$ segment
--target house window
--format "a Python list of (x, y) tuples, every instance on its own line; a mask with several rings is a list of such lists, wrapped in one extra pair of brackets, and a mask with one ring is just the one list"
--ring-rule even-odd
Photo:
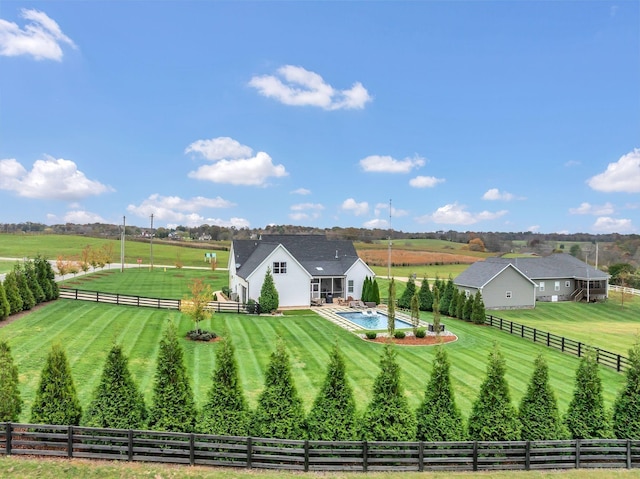
[(286, 262), (274, 262), (273, 265), (273, 274), (286, 274), (287, 270), (287, 266)]
[(540, 292), (544, 292), (545, 290), (545, 284), (544, 282), (540, 282), (539, 286), (539, 290)]
[(506, 297), (507, 299), (511, 299), (512, 297), (512, 291), (506, 291)]
[(468, 298), (472, 295), (471, 294), (470, 290), (465, 290), (465, 297)]
[(348, 280), (348, 293), (353, 293), (354, 291), (354, 280)]
[(565, 281), (565, 288), (570, 288), (571, 286), (571, 282), (569, 281)]
[(556, 291), (560, 291), (560, 282), (558, 281), (556, 281), (554, 285), (554, 290)]

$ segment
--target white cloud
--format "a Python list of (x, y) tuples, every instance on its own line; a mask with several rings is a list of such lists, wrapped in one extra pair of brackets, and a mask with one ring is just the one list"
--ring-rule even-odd
[(324, 207), (322, 204), (314, 203), (302, 203), (300, 204), (293, 205), (289, 208), (294, 212), (289, 214), (289, 217), (294, 220), (301, 220), (316, 219), (320, 217)]
[(126, 210), (139, 217), (148, 218), (152, 213), (155, 219), (162, 222), (170, 222), (190, 226), (196, 226), (204, 223), (213, 224), (211, 219), (204, 217), (197, 212), (203, 209), (214, 208), (228, 208), (236, 205), (219, 197), (215, 198), (195, 197), (189, 199), (185, 199), (175, 196), (162, 196), (158, 194), (152, 194), (139, 205), (130, 204)]
[[(388, 215), (389, 207), (389, 203), (379, 203), (375, 205), (374, 212), (375, 216), (377, 217), (384, 213)], [(398, 209), (392, 206), (391, 211), (392, 217), (401, 217), (409, 215), (408, 211), (402, 209)]]
[(246, 228), (250, 227), (249, 221), (243, 218), (239, 218), (233, 217), (228, 220), (226, 220), (215, 218), (203, 218), (196, 215), (188, 217), (188, 222), (172, 223), (167, 223), (167, 228), (175, 228), (179, 226), (199, 226), (203, 224), (224, 227)]
[(46, 59), (60, 61), (63, 56), (62, 43), (77, 49), (74, 42), (62, 32), (58, 24), (43, 12), (32, 9), (21, 9), (21, 17), (28, 21), (23, 30), (15, 23), (0, 19), (0, 56), (15, 56), (28, 55), (37, 60)]
[(103, 223), (108, 223), (100, 215), (86, 211), (80, 210), (75, 210), (69, 211), (64, 215), (64, 223), (84, 224)]
[(209, 165), (203, 165), (196, 170), (188, 173), (189, 178), (211, 181), (215, 183), (221, 183), (238, 185), (264, 186), (270, 177), (281, 177), (289, 175), (283, 165), (274, 165), (270, 156), (264, 152), (259, 152), (252, 157), (253, 151), (250, 147), (243, 145), (230, 137), (221, 137), (208, 140), (198, 140), (187, 147), (184, 153), (195, 153), (201, 155), (205, 158), (215, 162)]
[(509, 201), (514, 199), (514, 195), (505, 191), (501, 192), (496, 188), (492, 188), (485, 192), (481, 199), (485, 200), (498, 200)]
[(629, 233), (635, 230), (630, 219), (617, 219), (609, 217), (599, 217), (593, 225), (593, 229), (599, 232), (608, 233)]
[(16, 192), (19, 196), (38, 199), (74, 201), (83, 199), (87, 197), (114, 191), (112, 188), (97, 181), (89, 180), (84, 173), (78, 170), (76, 165), (73, 161), (62, 159), (56, 159), (47, 155), (44, 160), (37, 160), (34, 164), (32, 170), (28, 172), (16, 159), (8, 159), (0, 160), (0, 189)]
[(594, 176), (587, 181), (588, 185), (595, 190), (605, 192), (617, 192), (636, 193), (640, 192), (640, 149), (634, 149), (633, 151), (621, 157), (617, 162), (609, 164), (604, 172)]
[(565, 162), (564, 166), (567, 167), (575, 167), (580, 165), (582, 163), (576, 160), (570, 160), (566, 162)]
[(372, 155), (362, 159), (359, 163), (363, 170), (367, 172), (401, 173), (409, 173), (412, 169), (423, 166), (425, 163), (425, 159), (418, 156), (411, 158), (406, 158), (402, 160), (397, 160), (390, 156)]
[(311, 194), (311, 190), (304, 188), (299, 188), (291, 192), (291, 194), (306, 195), (307, 195)]
[(496, 212), (483, 211), (478, 213), (472, 213), (466, 210), (466, 206), (455, 203), (446, 205), (439, 208), (431, 215), (427, 215), (417, 218), (417, 221), (421, 223), (431, 221), (437, 224), (468, 225), (477, 223), (482, 221), (498, 219), (508, 213), (507, 209)]
[(350, 109), (362, 109), (372, 98), (360, 82), (355, 82), (349, 90), (337, 90), (325, 82), (323, 78), (318, 74), (302, 67), (290, 65), (284, 65), (277, 70), (277, 75), (271, 75), (255, 76), (250, 80), (249, 85), (257, 89), (261, 95), (275, 99), (286, 105), (299, 106), (316, 106), (327, 110)]
[(526, 231), (531, 232), (538, 232), (540, 229), (540, 225), (530, 225), (526, 230)]
[(344, 201), (341, 206), (341, 209), (347, 212), (350, 212), (356, 216), (360, 216), (368, 213), (369, 209), (368, 203), (366, 202), (357, 203), (353, 198), (349, 198)]
[(201, 155), (208, 160), (215, 161), (225, 159), (230, 159), (247, 158), (251, 156), (253, 151), (250, 147), (241, 144), (236, 140), (229, 137), (219, 137), (214, 139), (198, 140), (190, 144), (185, 150), (185, 154), (190, 153), (196, 153)]
[(417, 188), (428, 188), (435, 187), (436, 185), (445, 181), (445, 179), (433, 177), (434, 176), (417, 176), (409, 181), (410, 186)]
[(614, 213), (614, 208), (612, 204), (608, 202), (603, 205), (592, 205), (587, 202), (582, 202), (579, 207), (575, 208), (570, 208), (569, 211), (571, 214), (592, 215), (609, 215)]
[(385, 229), (389, 228), (389, 222), (386, 220), (378, 218), (365, 222), (363, 225), (365, 228), (374, 229)]

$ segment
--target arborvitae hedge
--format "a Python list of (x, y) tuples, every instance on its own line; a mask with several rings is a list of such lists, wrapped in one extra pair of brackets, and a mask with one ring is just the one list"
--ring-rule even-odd
[(30, 288), (28, 283), (27, 278), (22, 267), (18, 263), (14, 268), (19, 292), (23, 303), (22, 308), (24, 311), (32, 309), (36, 303), (35, 298)]
[(312, 440), (323, 440), (340, 441), (357, 440), (357, 432), (356, 407), (352, 389), (346, 377), (344, 360), (337, 344), (335, 344), (331, 353), (324, 382), (315, 400), (307, 419), (308, 437)]
[(17, 422), (22, 409), (23, 402), (20, 396), (19, 387), (17, 366), (14, 364), (9, 345), (6, 341), (0, 339), (0, 422)]
[(49, 301), (58, 298), (59, 294), (58, 284), (55, 281), (55, 274), (49, 262), (43, 256), (37, 256), (34, 261), (36, 271), (36, 275), (39, 283), (40, 284), (45, 296), (45, 301)]
[(272, 353), (265, 377), (265, 387), (259, 397), (257, 407), (253, 414), (252, 431), (253, 436), (289, 439), (305, 439), (305, 416), (302, 401), (298, 394), (292, 377), (289, 356), (281, 339), (279, 339), (274, 352)]
[(154, 430), (164, 431), (193, 432), (196, 419), (196, 409), (193, 394), (184, 362), (182, 349), (178, 341), (176, 326), (170, 322), (163, 334), (160, 345), (157, 361), (153, 391), (152, 405), (149, 411), (149, 427)]
[(508, 385), (505, 378), (505, 361), (496, 344), (489, 356), (489, 360), (486, 377), (480, 388), (479, 394), (473, 405), (468, 424), (469, 439), (476, 441), (517, 441), (520, 436), (520, 424), (517, 411), (511, 402)]
[(23, 311), (23, 302), (18, 285), (17, 278), (15, 271), (10, 271), (12, 272), (7, 273), (3, 283), (6, 294), (7, 299), (10, 309), (10, 314), (15, 314)]
[(203, 406), (197, 426), (199, 432), (207, 434), (239, 436), (247, 436), (250, 431), (250, 412), (238, 376), (238, 368), (235, 356), (233, 343), (227, 334), (220, 342), (216, 355), (215, 368), (212, 375), (212, 386), (209, 391), (207, 403)]
[(581, 360), (576, 373), (574, 393), (565, 417), (565, 423), (572, 439), (607, 438), (611, 436), (611, 431), (604, 405), (602, 393), (602, 387), (594, 351), (588, 351)]
[(373, 288), (372, 297), (371, 301), (375, 302), (376, 304), (380, 304), (380, 293), (378, 284), (376, 279), (374, 277), (373, 284)]
[(521, 440), (551, 440), (564, 439), (565, 434), (563, 424), (558, 409), (556, 397), (548, 381), (548, 366), (543, 356), (539, 355), (535, 361), (533, 373), (526, 392), (521, 401), (519, 409), (519, 418), (522, 426), (521, 435)]
[(415, 412), (410, 409), (400, 381), (400, 368), (396, 359), (396, 352), (392, 344), (386, 344), (380, 361), (380, 371), (374, 382), (371, 398), (362, 418), (362, 439), (370, 441), (409, 441), (414, 440), (416, 431), (416, 419)]
[(46, 300), (45, 294), (38, 280), (36, 266), (33, 261), (27, 261), (24, 265), (24, 270), (29, 288), (33, 293), (36, 304), (40, 304)]
[(6, 294), (3, 284), (0, 281), (0, 322), (6, 318), (10, 315), (10, 306)]
[(272, 312), (277, 310), (279, 305), (279, 295), (274, 282), (270, 268), (268, 268), (261, 288), (261, 292), (258, 301), (261, 311), (267, 313)]
[(470, 295), (465, 301), (464, 303), (463, 312), (463, 319), (466, 321), (471, 321), (471, 318), (473, 309), (473, 305), (474, 297)]
[(442, 346), (437, 346), (430, 379), (425, 391), (424, 399), (416, 411), (417, 421), (417, 430), (416, 439), (426, 441), (462, 441), (465, 437), (465, 430), (462, 416), (456, 404), (450, 376), (450, 365), (447, 354)]
[(613, 430), (615, 437), (623, 439), (632, 439), (636, 440), (640, 439), (640, 342), (637, 341), (629, 351), (629, 364), (626, 374), (627, 381), (625, 387), (619, 393), (613, 408)]
[(471, 321), (476, 324), (485, 324), (486, 315), (484, 303), (482, 297), (481, 292), (478, 290), (475, 295), (473, 301), (472, 306), (471, 317)]
[(147, 414), (142, 393), (138, 389), (134, 382), (128, 367), (128, 359), (124, 354), (120, 345), (114, 345), (108, 355), (103, 370), (101, 380), (93, 394), (93, 398), (85, 413), (83, 422), (86, 426), (91, 427), (125, 429), (141, 429), (145, 426)]
[(429, 284), (428, 279), (425, 277), (423, 280), (419, 289), (420, 309), (422, 311), (432, 311), (433, 296)]
[(440, 290), (440, 312), (448, 313), (454, 289), (456, 289), (454, 285), (453, 280), (451, 276), (450, 276), (444, 287), (444, 290)]
[(452, 290), (452, 295), (448, 311), (442, 311), (446, 314), (451, 317), (456, 317), (456, 313), (460, 296), (460, 293), (459, 293), (457, 288), (454, 288), (453, 292)]
[(405, 288), (402, 294), (397, 303), (399, 308), (410, 309), (411, 307), (411, 299), (415, 293), (416, 289), (415, 282), (412, 277), (409, 277)]
[(64, 351), (60, 345), (54, 344), (51, 349), (41, 374), (40, 381), (31, 410), (31, 422), (37, 424), (72, 425), (78, 425), (82, 415), (82, 410), (77, 395), (70, 368)]

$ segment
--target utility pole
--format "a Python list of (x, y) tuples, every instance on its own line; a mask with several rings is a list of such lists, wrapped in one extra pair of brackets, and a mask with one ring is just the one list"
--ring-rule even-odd
[(154, 237), (153, 228), (153, 219), (154, 215), (152, 213), (150, 217), (151, 222), (151, 226), (150, 247), (150, 270), (153, 270), (153, 235)]
[(125, 240), (126, 222), (126, 218), (127, 217), (123, 216), (123, 221), (121, 235), (121, 272), (124, 272), (125, 250)]
[(389, 203), (389, 232), (388, 255), (388, 278), (386, 279), (390, 280), (391, 276), (391, 258), (392, 236), (392, 229), (391, 225), (392, 211), (392, 201), (390, 198)]

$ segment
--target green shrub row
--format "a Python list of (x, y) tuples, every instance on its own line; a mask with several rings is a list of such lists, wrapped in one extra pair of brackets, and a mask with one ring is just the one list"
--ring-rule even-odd
[(59, 294), (58, 286), (55, 280), (55, 274), (50, 263), (44, 257), (39, 256), (32, 260), (16, 263), (11, 271), (5, 275), (4, 281), (0, 282), (0, 321), (5, 320), (8, 316), (32, 309), (35, 305), (58, 298)]

